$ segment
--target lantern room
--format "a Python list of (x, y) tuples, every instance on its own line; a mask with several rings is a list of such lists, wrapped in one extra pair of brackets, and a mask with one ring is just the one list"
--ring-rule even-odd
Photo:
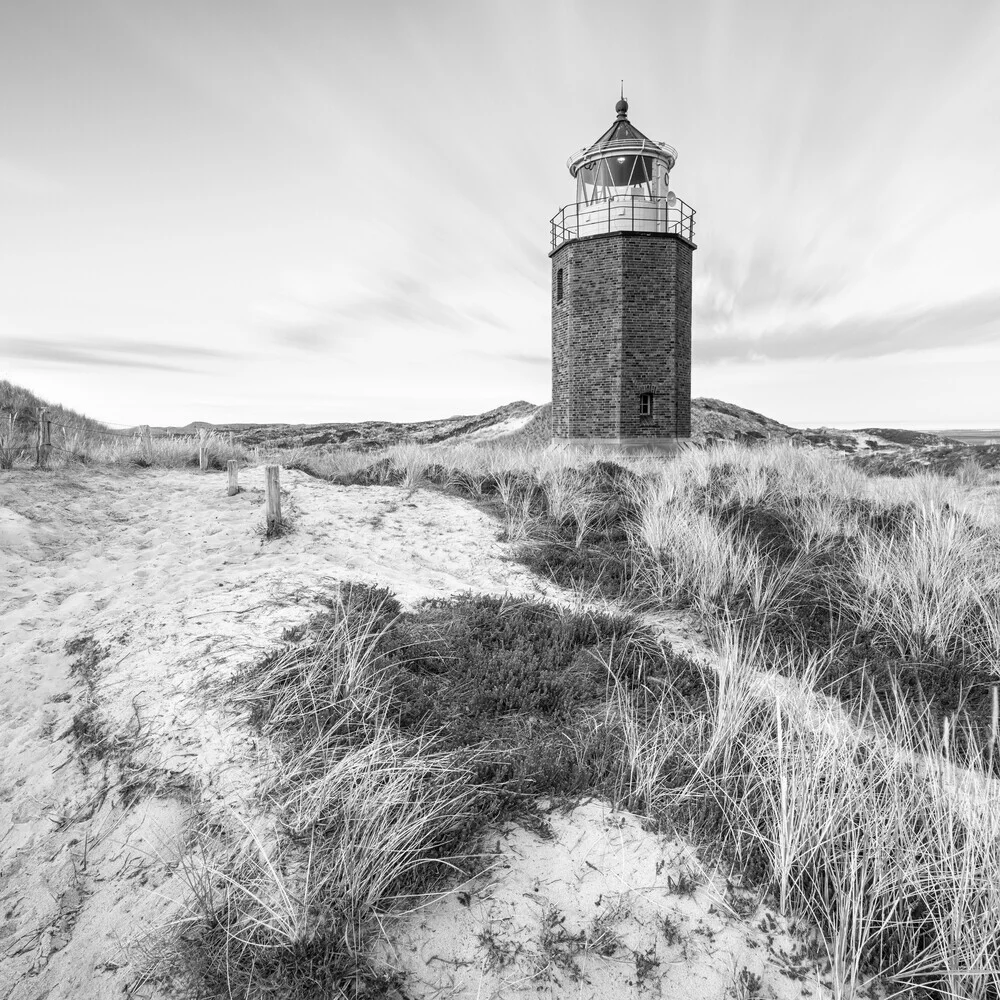
[(577, 181), (577, 203), (588, 203), (618, 196), (667, 197), (669, 188), (669, 174), (677, 158), (676, 150), (666, 144), (650, 140), (631, 124), (627, 117), (628, 103), (623, 97), (616, 105), (617, 119), (598, 140), (569, 159), (567, 166)]
[(552, 220), (552, 249), (571, 239), (617, 231), (675, 233), (692, 241), (694, 228), (694, 210), (679, 200), (669, 188), (670, 173), (677, 159), (677, 151), (668, 144), (650, 139), (628, 120), (628, 102), (623, 98), (616, 103), (616, 119), (600, 138), (568, 159), (567, 166), (577, 185), (577, 203), (564, 207)]

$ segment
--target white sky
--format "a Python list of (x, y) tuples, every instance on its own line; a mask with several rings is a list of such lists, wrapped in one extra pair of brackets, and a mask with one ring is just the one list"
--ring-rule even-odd
[(680, 150), (671, 186), (697, 210), (693, 393), (726, 399), (798, 425), (998, 426), (1000, 419), (1000, 5), (993, 0), (641, 2), (376, 2), (220, 0), (34, 0), (0, 7), (0, 376), (112, 423), (426, 419), (550, 396), (549, 218), (576, 195), (566, 156), (597, 138), (611, 122), (622, 76), (636, 126)]

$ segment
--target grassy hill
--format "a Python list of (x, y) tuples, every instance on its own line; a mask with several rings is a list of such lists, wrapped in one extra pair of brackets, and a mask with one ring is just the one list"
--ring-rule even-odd
[(6, 380), (0, 380), (0, 412), (3, 416), (3, 423), (6, 424), (8, 415), (14, 414), (16, 426), (26, 430), (35, 428), (37, 408), (43, 407), (48, 411), (47, 416), (54, 424), (87, 434), (110, 434), (117, 433), (103, 423), (62, 405), (50, 403), (24, 387), (18, 386)]
[(516, 401), (480, 414), (472, 415), (457, 415), (439, 419), (414, 422), (394, 422), (377, 420), (307, 424), (210, 423), (198, 421), (179, 427), (153, 427), (153, 433), (191, 435), (204, 428), (219, 435), (232, 434), (234, 439), (246, 446), (263, 446), (269, 448), (291, 448), (338, 445), (361, 450), (372, 450), (402, 443), (436, 443), (460, 437), (489, 439), (491, 428), (502, 434), (502, 429), (534, 414), (539, 407), (526, 401)]
[[(483, 412), (415, 422), (373, 420), (305, 424), (195, 421), (183, 426), (152, 427), (153, 437), (191, 440), (203, 430), (239, 449), (297, 450), (369, 452), (405, 444), (472, 443), (502, 442), (520, 447), (546, 445), (551, 437), (551, 403), (539, 405), (520, 400)], [(800, 429), (736, 404), (712, 398), (692, 399), (692, 443), (704, 447), (727, 441), (751, 444), (786, 441), (801, 446), (826, 450), (848, 456), (861, 467), (875, 473), (900, 475), (926, 468), (948, 473), (974, 465), (988, 469), (1000, 467), (1000, 446), (983, 434), (963, 437), (889, 428), (836, 429), (827, 427)], [(53, 423), (53, 444), (63, 444), (75, 454), (87, 451), (86, 443), (131, 437), (130, 431), (112, 430), (109, 426), (62, 405), (49, 403), (22, 387), (0, 380), (0, 413), (15, 414), (15, 437), (26, 446), (34, 436), (36, 407), (45, 406)], [(7, 431), (6, 420), (0, 420), (0, 434)]]

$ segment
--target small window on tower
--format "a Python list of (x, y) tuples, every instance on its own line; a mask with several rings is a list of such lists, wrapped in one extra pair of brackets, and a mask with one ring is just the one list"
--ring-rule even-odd
[(652, 416), (653, 412), (653, 395), (650, 393), (644, 393), (640, 395), (640, 408), (639, 410), (640, 416)]
[(556, 296), (557, 302), (563, 302), (563, 269), (558, 269), (556, 275)]

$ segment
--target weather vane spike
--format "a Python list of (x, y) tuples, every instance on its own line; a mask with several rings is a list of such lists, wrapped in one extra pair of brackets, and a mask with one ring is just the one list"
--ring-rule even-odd
[(620, 95), (621, 99), (624, 99), (624, 89), (623, 78), (621, 81), (621, 90)]

